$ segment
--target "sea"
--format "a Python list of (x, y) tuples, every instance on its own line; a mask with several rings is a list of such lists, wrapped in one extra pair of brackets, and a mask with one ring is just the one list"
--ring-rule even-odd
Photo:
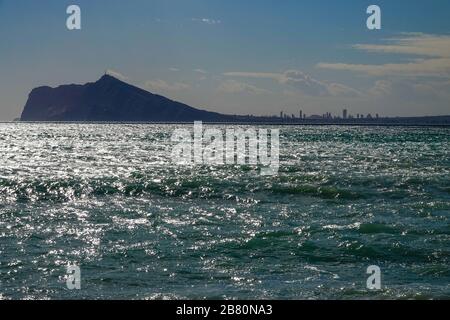
[[(450, 128), (440, 127), (210, 125), (216, 129), (239, 128), (276, 128), (280, 130), (280, 162), (278, 175), (262, 176), (257, 165), (178, 165), (171, 160), (171, 136), (175, 129), (189, 125), (126, 124), (1, 123), (0, 128), (0, 299), (283, 299), (292, 300), (315, 299), (450, 299)], [(368, 281), (374, 266), (379, 268), (379, 288), (369, 288)]]

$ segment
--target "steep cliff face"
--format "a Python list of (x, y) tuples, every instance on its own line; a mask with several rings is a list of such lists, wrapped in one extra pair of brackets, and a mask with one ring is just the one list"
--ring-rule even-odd
[(22, 113), (21, 121), (109, 121), (134, 122), (138, 121), (161, 122), (180, 122), (203, 121), (207, 122), (222, 121), (232, 121), (233, 117), (217, 113), (200, 110), (178, 102), (173, 101), (160, 95), (156, 95), (121, 81), (109, 75), (106, 75), (96, 82), (83, 85), (64, 85), (56, 88), (40, 87), (32, 90)]

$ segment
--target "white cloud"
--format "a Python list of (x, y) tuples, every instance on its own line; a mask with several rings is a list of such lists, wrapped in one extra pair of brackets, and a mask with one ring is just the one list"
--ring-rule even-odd
[(223, 74), (226, 76), (233, 77), (258, 78), (261, 79), (270, 79), (282, 82), (284, 75), (280, 73), (272, 73), (252, 72), (228, 72)]
[(316, 80), (303, 72), (296, 70), (289, 70), (283, 73), (269, 73), (247, 72), (229, 72), (224, 74), (225, 76), (234, 77), (256, 78), (261, 79), (270, 79), (279, 82), (279, 83), (288, 85), (296, 89), (306, 95), (315, 96), (335, 96), (348, 97), (359, 96), (360, 92), (357, 90), (341, 84)]
[(317, 67), (329, 69), (349, 71), (365, 73), (372, 76), (381, 76), (392, 75), (416, 77), (421, 76), (444, 77), (450, 77), (450, 59), (422, 59), (407, 63), (406, 63), (375, 65), (353, 64), (335, 63), (319, 63)]
[(336, 97), (355, 97), (360, 96), (363, 94), (361, 92), (355, 89), (342, 84), (336, 83), (328, 83), (330, 84), (326, 84), (328, 91), (329, 95)]
[(435, 101), (436, 99), (447, 100), (450, 98), (450, 84), (446, 82), (445, 83), (432, 81), (423, 82), (399, 80), (378, 80), (372, 88), (368, 92), (370, 96), (377, 98), (384, 98), (388, 97), (393, 98), (398, 98), (404, 100), (411, 100), (416, 101), (420, 100), (429, 101)]
[(430, 77), (450, 77), (450, 36), (444, 36), (420, 34), (403, 34), (403, 37), (388, 39), (389, 44), (378, 45), (370, 44), (358, 44), (353, 46), (355, 49), (373, 53), (398, 54), (409, 56), (417, 56), (417, 58), (401, 63), (392, 63), (376, 65), (370, 64), (330, 63), (319, 63), (317, 66), (321, 68), (350, 71), (364, 73), (373, 76), (379, 76), (394, 75), (412, 77), (425, 76)]
[(206, 80), (207, 78), (208, 72), (206, 70), (200, 69), (194, 69), (194, 72), (198, 73), (200, 76), (199, 80), (202, 81)]
[(258, 94), (269, 93), (269, 91), (257, 87), (246, 83), (240, 82), (233, 80), (227, 80), (223, 82), (222, 82), (220, 86), (218, 87), (218, 91), (224, 93), (244, 93)]
[(380, 81), (376, 81), (374, 86), (369, 91), (369, 93), (373, 96), (378, 97), (382, 97), (387, 96), (392, 94), (392, 84), (390, 81), (384, 80), (378, 80)]
[(121, 73), (117, 71), (111, 69), (107, 69), (106, 72), (106, 74), (116, 78), (120, 80), (125, 81), (129, 80), (129, 78)]
[(192, 21), (197, 22), (198, 22), (210, 25), (214, 25), (221, 24), (221, 20), (214, 19), (208, 18), (192, 18)]
[(432, 57), (445, 57), (450, 58), (450, 36), (436, 35), (432, 35), (417, 33), (412, 34), (403, 34), (403, 37), (391, 38), (386, 40), (389, 44), (382, 45), (364, 44), (359, 44), (352, 46), (355, 48), (361, 50), (372, 52), (390, 53), (412, 55), (416, 55)]
[(146, 82), (145, 85), (148, 89), (156, 91), (177, 91), (186, 90), (190, 88), (190, 85), (183, 83), (176, 82), (174, 83), (169, 83), (163, 80), (158, 79), (156, 80), (151, 80)]
[(168, 71), (176, 72), (180, 71), (178, 68), (172, 67), (168, 69), (170, 70)]
[(206, 70), (202, 69), (194, 69), (194, 72), (202, 74), (207, 74), (208, 72)]

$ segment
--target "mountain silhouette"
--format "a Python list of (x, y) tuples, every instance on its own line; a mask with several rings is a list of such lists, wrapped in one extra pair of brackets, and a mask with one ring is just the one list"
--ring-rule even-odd
[(234, 116), (220, 114), (197, 109), (182, 103), (174, 101), (162, 96), (154, 94), (129, 84), (109, 75), (105, 75), (96, 82), (83, 85), (64, 85), (54, 88), (46, 86), (33, 89), (30, 94), (21, 116), (21, 121), (97, 121), (120, 122), (188, 122), (196, 121), (213, 122), (225, 122), (235, 120)]
[(124, 82), (110, 75), (105, 74), (96, 82), (80, 85), (64, 85), (54, 88), (46, 86), (33, 89), (29, 95), (28, 100), (23, 110), (20, 121), (45, 121), (94, 122), (167, 122), (171, 123), (201, 121), (205, 122), (260, 123), (331, 125), (337, 124), (380, 125), (450, 125), (450, 116), (406, 117), (382, 118), (346, 119), (334, 118), (330, 119), (310, 117), (306, 118), (242, 115), (228, 115), (197, 109), (182, 103), (149, 92)]

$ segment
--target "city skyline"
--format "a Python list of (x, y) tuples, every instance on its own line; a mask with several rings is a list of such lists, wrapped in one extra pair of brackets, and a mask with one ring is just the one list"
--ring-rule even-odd
[(368, 2), (351, 0), (338, 3), (326, 1), (287, 1), (281, 4), (266, 0), (255, 3), (194, 0), (188, 3), (173, 0), (135, 1), (132, 6), (117, 0), (105, 2), (76, 1), (82, 12), (82, 29), (70, 31), (65, 27), (67, 6), (74, 3), (67, 1), (48, 1), (42, 3), (26, 0), (20, 1), (2, 0), (0, 4), (0, 49), (2, 55), (0, 62), (0, 121), (7, 121), (18, 117), (32, 89), (39, 86), (56, 86), (69, 83), (81, 84), (97, 78), (105, 69), (112, 75), (151, 92), (203, 109), (228, 114), (277, 115), (282, 109), (287, 114), (298, 114), (300, 104), (307, 115), (340, 114), (344, 106), (354, 114), (394, 116), (450, 115), (450, 22), (445, 16), (450, 9), (450, 2), (438, 0), (428, 3), (421, 1), (376, 1), (382, 11), (382, 30), (367, 30), (366, 23)]
[[(378, 113), (374, 113), (362, 114), (358, 113), (353, 115), (349, 110), (344, 108), (341, 115), (328, 112), (321, 114), (311, 114), (309, 115), (302, 110), (304, 109), (300, 109), (297, 115), (292, 113), (293, 114), (288, 114), (281, 110), (278, 118), (283, 119), (341, 119), (345, 120), (348, 119), (378, 119), (383, 118), (383, 116)], [(272, 115), (272, 117), (277, 117), (276, 115)]]

